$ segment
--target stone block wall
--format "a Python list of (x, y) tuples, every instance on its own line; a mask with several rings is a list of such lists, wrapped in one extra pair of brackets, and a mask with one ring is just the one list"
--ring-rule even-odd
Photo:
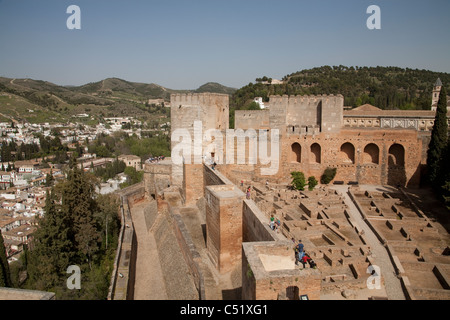
[(209, 186), (205, 188), (206, 211), (207, 247), (210, 258), (220, 273), (226, 273), (230, 271), (241, 262), (242, 228), (242, 205), (244, 198), (243, 192), (233, 185), (217, 185), (215, 186)]
[(294, 253), (292, 249), (292, 243), (279, 241), (275, 242), (252, 242), (243, 244), (242, 273), (242, 300), (276, 300), (281, 298), (293, 300), (298, 300), (300, 296), (307, 295), (309, 300), (319, 300), (321, 287), (321, 272), (317, 269), (310, 269), (300, 270), (295, 266)]
[(204, 194), (204, 180), (203, 176), (204, 172), (204, 164), (196, 164), (186, 165), (185, 163), (184, 168), (183, 191), (186, 205), (195, 204)]
[(269, 110), (235, 110), (235, 128), (240, 128), (245, 130), (258, 128), (263, 129), (270, 129), (270, 115)]

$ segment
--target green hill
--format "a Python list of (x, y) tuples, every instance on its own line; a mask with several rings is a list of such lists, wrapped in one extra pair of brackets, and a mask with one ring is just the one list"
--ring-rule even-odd
[(255, 97), (262, 97), (267, 103), (270, 95), (305, 95), (342, 94), (345, 98), (345, 106), (356, 107), (368, 103), (383, 109), (430, 109), (433, 85), (439, 77), (445, 85), (450, 89), (450, 74), (414, 69), (405, 69), (394, 67), (368, 67), (324, 66), (290, 74), (283, 78), (284, 83), (275, 85), (259, 82), (250, 84), (236, 91), (229, 102), (232, 110), (248, 108)]
[(341, 66), (333, 67), (325, 66), (318, 68), (297, 72), (287, 76), (283, 80), (287, 81), (295, 90), (299, 90), (307, 94), (343, 94), (347, 106), (356, 107), (366, 103), (370, 103), (382, 109), (431, 109), (431, 98), (433, 86), (439, 77), (445, 85), (450, 88), (450, 74), (423, 70), (393, 67), (349, 67)]
[(210, 92), (215, 93), (220, 93), (225, 94), (232, 95), (237, 89), (226, 87), (218, 83), (212, 82), (210, 82), (203, 85), (193, 92), (200, 93)]
[(161, 99), (170, 100), (170, 94), (182, 92), (196, 92), (233, 93), (235, 90), (216, 83), (208, 83), (196, 90), (172, 90), (155, 84), (137, 83), (115, 78), (110, 78), (97, 82), (90, 83), (80, 86), (60, 86), (46, 81), (27, 79), (13, 79), (0, 77), (0, 120), (13, 119), (18, 121), (25, 120), (32, 123), (49, 122), (59, 122), (70, 121), (73, 116), (84, 113), (91, 115), (90, 121), (99, 122), (103, 117), (130, 116), (144, 120), (157, 121), (167, 121), (168, 111), (164, 108), (156, 108), (147, 104), (149, 99)]

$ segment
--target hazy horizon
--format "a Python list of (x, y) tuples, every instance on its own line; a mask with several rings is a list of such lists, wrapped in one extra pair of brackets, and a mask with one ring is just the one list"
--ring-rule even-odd
[[(293, 0), (269, 1), (259, 0), (231, 1), (205, 0), (114, 1), (98, 0), (22, 1), (0, 0), (0, 39), (2, 46), (0, 53), (0, 75), (9, 78), (27, 78), (47, 81), (63, 86), (78, 86), (111, 78), (119, 78), (130, 82), (153, 83), (175, 90), (191, 90), (209, 82), (216, 82), (229, 87), (239, 88), (263, 76), (279, 79), (294, 72), (324, 66), (390, 66), (450, 73), (450, 43), (449, 39), (450, 21), (447, 17), (450, 7), (448, 0), (420, 1), (354, 0), (338, 1), (325, 0), (312, 2)], [(71, 5), (78, 5), (81, 11), (81, 30), (69, 30), (65, 24), (70, 15), (65, 10)], [(381, 30), (368, 30), (366, 23), (370, 15), (366, 11), (371, 4), (381, 7)]]

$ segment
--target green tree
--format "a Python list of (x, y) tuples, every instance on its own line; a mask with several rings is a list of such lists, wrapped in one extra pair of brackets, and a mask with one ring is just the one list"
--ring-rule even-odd
[(143, 180), (143, 176), (144, 172), (142, 171), (138, 171), (133, 167), (126, 167), (124, 171), (125, 175), (127, 175), (127, 182), (121, 185), (122, 188), (133, 185), (139, 183)]
[(298, 172), (294, 171), (296, 172), (291, 172), (292, 180), (292, 186), (297, 190), (303, 191), (306, 185), (306, 180), (304, 175), (302, 172)]
[(61, 196), (62, 202), (61, 210), (72, 222), (72, 228), (74, 244), (82, 261), (87, 259), (91, 263), (92, 256), (98, 249), (99, 235), (94, 217), (94, 213), (96, 209), (96, 203), (94, 199), (94, 185), (85, 173), (76, 165), (76, 160), (72, 158), (72, 168), (68, 174), (67, 181), (63, 183)]
[[(94, 193), (95, 178), (78, 167), (73, 157), (70, 162), (70, 169), (67, 174), (67, 180), (56, 184), (47, 195), (44, 218), (39, 223), (28, 262), (24, 264), (29, 275), (25, 286), (30, 289), (56, 292), (57, 299), (106, 299), (117, 246), (120, 223), (117, 215), (118, 205), (118, 199), (112, 195), (102, 196)], [(66, 270), (69, 265), (76, 265), (80, 267), (82, 272), (82, 290), (68, 290), (64, 284), (67, 277)]]
[(333, 168), (327, 167), (329, 168), (326, 168), (322, 176), (321, 177), (321, 183), (324, 184), (329, 184), (335, 177), (337, 172), (337, 168)]
[(440, 187), (438, 191), (448, 209), (450, 210), (450, 168), (448, 165), (450, 162), (450, 139), (448, 139), (446, 147), (443, 152), (443, 154), (439, 169), (439, 176), (438, 183)]
[(44, 217), (39, 222), (39, 228), (37, 229), (33, 243), (33, 249), (30, 253), (29, 267), (27, 268), (30, 279), (33, 284), (35, 289), (42, 290), (48, 290), (58, 284), (60, 279), (65, 272), (71, 261), (75, 256), (73, 248), (73, 238), (71, 230), (71, 220), (69, 216), (57, 208), (56, 202), (57, 200), (53, 188), (51, 192), (47, 191), (46, 201), (44, 211)]
[(47, 187), (51, 187), (53, 185), (54, 179), (53, 174), (51, 173), (47, 173), (46, 178), (45, 186)]
[(435, 120), (431, 136), (431, 140), (429, 146), (427, 154), (427, 173), (428, 181), (433, 184), (433, 186), (438, 188), (442, 186), (439, 183), (439, 172), (442, 160), (443, 152), (447, 144), (448, 125), (447, 120), (447, 106), (446, 91), (444, 85), (441, 90), (436, 113)]
[(313, 176), (312, 176), (308, 178), (308, 189), (311, 191), (316, 187), (318, 183), (317, 179)]
[(10, 287), (12, 286), (10, 273), (8, 261), (7, 262), (6, 250), (1, 230), (0, 231), (0, 287)]

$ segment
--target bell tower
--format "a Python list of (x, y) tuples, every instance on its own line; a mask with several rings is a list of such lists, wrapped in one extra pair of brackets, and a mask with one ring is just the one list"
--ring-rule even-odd
[(442, 83), (440, 79), (441, 78), (438, 78), (435, 84), (433, 89), (432, 102), (432, 110), (435, 111), (436, 111), (440, 93), (442, 87)]

